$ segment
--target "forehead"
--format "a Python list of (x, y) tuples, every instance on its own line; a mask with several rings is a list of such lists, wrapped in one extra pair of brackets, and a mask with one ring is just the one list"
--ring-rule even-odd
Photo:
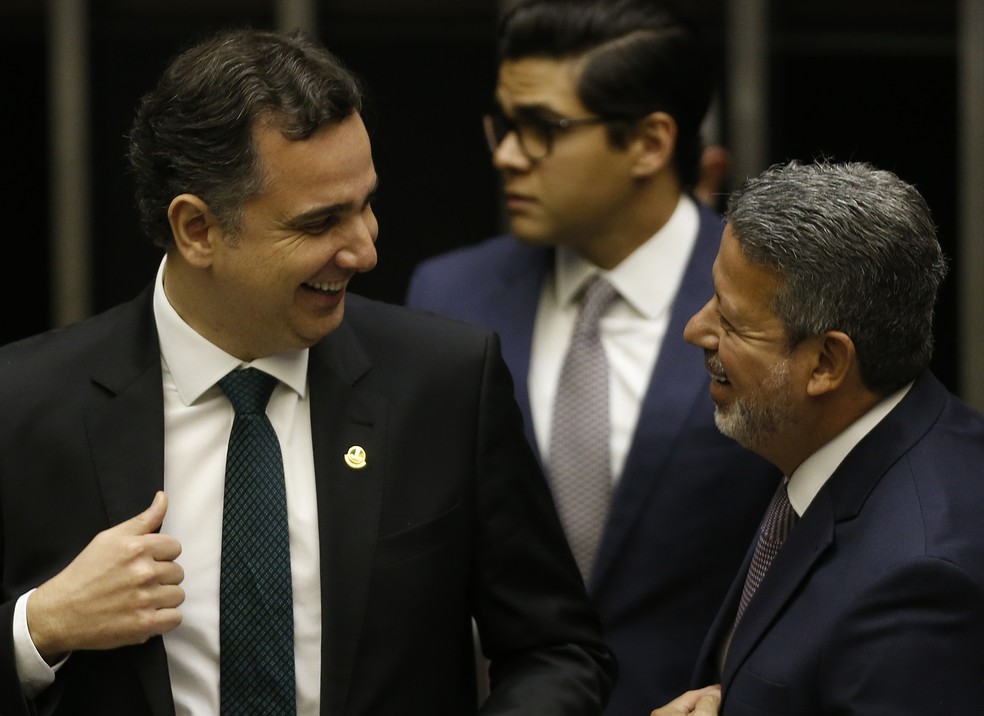
[(347, 201), (360, 201), (374, 186), (376, 178), (368, 134), (359, 114), (353, 114), (341, 122), (321, 128), (308, 138), (301, 140), (289, 140), (274, 126), (261, 123), (255, 127), (254, 134), (265, 179), (263, 195), (290, 198), (292, 203), (333, 203)]
[(576, 87), (581, 69), (581, 60), (574, 58), (561, 59), (535, 57), (504, 61), (500, 66), (496, 91), (496, 98), (504, 110), (511, 111), (515, 108), (522, 107), (551, 109), (562, 114), (583, 112), (584, 107), (578, 98)]
[(779, 286), (778, 274), (767, 267), (749, 261), (744, 255), (729, 223), (724, 229), (718, 253), (713, 266), (713, 275), (715, 291), (721, 309), (728, 319), (750, 324), (761, 324), (778, 323), (778, 318), (771, 308), (771, 302)]

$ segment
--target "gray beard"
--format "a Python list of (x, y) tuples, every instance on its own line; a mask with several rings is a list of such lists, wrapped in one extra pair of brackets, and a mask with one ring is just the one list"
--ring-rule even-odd
[(782, 361), (775, 366), (771, 376), (761, 387), (757, 394), (740, 397), (725, 408), (718, 406), (715, 410), (715, 423), (721, 432), (746, 447), (754, 450), (784, 427), (792, 422), (793, 408), (787, 388), (790, 369), (787, 361)]

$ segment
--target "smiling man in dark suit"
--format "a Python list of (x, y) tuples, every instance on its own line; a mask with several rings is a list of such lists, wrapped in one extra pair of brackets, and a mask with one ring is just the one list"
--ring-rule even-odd
[[(494, 333), (348, 295), (349, 280), (376, 265), (377, 222), (371, 205), (377, 182), (357, 81), (332, 55), (304, 36), (244, 30), (220, 34), (180, 54), (141, 105), (130, 138), (138, 206), (146, 233), (166, 251), (156, 279), (138, 299), (83, 322), (5, 347), (0, 352), (0, 706), (3, 715), (68, 714), (119, 716), (206, 714), (457, 715), (479, 712), (471, 656), (473, 619), (493, 664), (492, 690), (480, 713), (598, 715), (616, 674), (540, 471), (523, 435), (521, 418)], [(239, 475), (273, 453), (263, 490), (281, 495), (252, 510), (230, 511), (230, 475)], [(256, 549), (234, 570), (226, 550), (269, 530), (290, 552), (264, 568), (265, 548)], [(229, 436), (240, 423), (274, 428), (273, 440), (240, 461)], [(266, 410), (239, 404), (243, 376), (266, 386)]]
[[(984, 418), (945, 389), (929, 371), (934, 306), (946, 268), (928, 206), (916, 189), (889, 172), (859, 163), (790, 164), (772, 168), (744, 185), (731, 199), (727, 224), (714, 267), (715, 294), (688, 324), (685, 338), (704, 350), (719, 428), (777, 465), (789, 477), (774, 501), (787, 507), (765, 520), (759, 545), (751, 550), (705, 642), (694, 684), (721, 683), (720, 713), (729, 716), (792, 716), (978, 713), (984, 695)], [(655, 714), (712, 713), (716, 696), (691, 693)]]

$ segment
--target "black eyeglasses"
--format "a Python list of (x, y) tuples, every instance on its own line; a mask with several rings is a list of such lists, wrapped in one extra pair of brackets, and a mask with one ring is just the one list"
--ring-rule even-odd
[(602, 117), (566, 118), (549, 118), (538, 114), (526, 112), (519, 113), (514, 117), (509, 117), (499, 110), (483, 117), (486, 138), (490, 151), (494, 152), (510, 132), (514, 132), (521, 150), (530, 161), (540, 161), (551, 153), (554, 139), (558, 133), (577, 127), (601, 124), (614, 120)]

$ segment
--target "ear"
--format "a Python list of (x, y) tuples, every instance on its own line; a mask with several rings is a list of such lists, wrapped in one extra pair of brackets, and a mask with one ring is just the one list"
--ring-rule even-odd
[(829, 331), (817, 337), (818, 347), (814, 357), (814, 363), (807, 387), (807, 391), (810, 396), (815, 397), (835, 391), (842, 386), (856, 366), (856, 351), (852, 339), (846, 334), (839, 331)]
[(173, 199), (168, 209), (168, 218), (177, 249), (187, 263), (197, 268), (203, 268), (210, 265), (214, 251), (215, 243), (221, 239), (223, 231), (219, 223), (206, 202), (194, 194), (180, 194)]
[(673, 117), (664, 112), (653, 112), (640, 120), (632, 143), (637, 155), (633, 168), (633, 176), (640, 178), (652, 176), (671, 164), (677, 138), (677, 125)]

